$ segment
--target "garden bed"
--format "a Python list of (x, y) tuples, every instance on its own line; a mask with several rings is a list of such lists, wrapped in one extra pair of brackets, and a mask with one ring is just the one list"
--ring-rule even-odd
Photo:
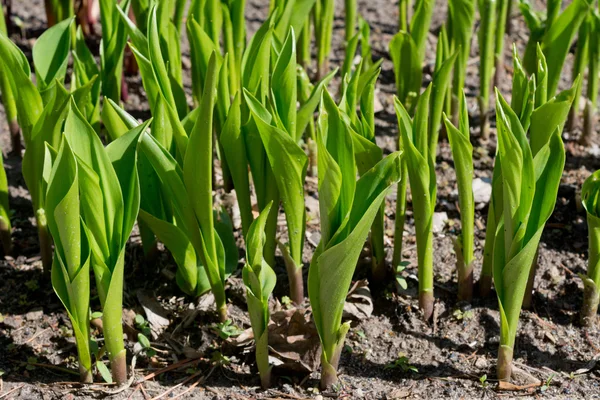
[[(341, 359), (341, 386), (337, 392), (321, 394), (341, 398), (389, 399), (394, 398), (490, 398), (500, 396), (539, 396), (577, 398), (600, 396), (595, 360), (600, 353), (599, 328), (582, 329), (578, 323), (584, 285), (577, 274), (586, 272), (587, 234), (584, 211), (578, 205), (577, 194), (586, 176), (600, 167), (600, 149), (596, 144), (586, 149), (578, 144), (579, 128), (564, 133), (567, 158), (555, 211), (541, 238), (539, 265), (531, 310), (523, 310), (515, 348), (516, 384), (499, 392), (495, 378), (495, 362), (499, 340), (499, 314), (495, 294), (486, 299), (475, 298), (471, 305), (457, 304), (454, 241), (459, 223), (456, 181), (448, 141), (442, 138), (437, 163), (438, 197), (436, 212), (445, 212), (450, 218), (434, 239), (436, 304), (432, 322), (423, 322), (418, 308), (414, 224), (409, 210), (403, 257), (412, 264), (403, 272), (409, 288), (398, 293), (393, 283), (372, 289), (373, 313), (354, 321)], [(221, 399), (266, 398), (304, 399), (317, 396), (319, 373), (276, 372), (273, 388), (262, 392), (252, 355), (243, 344), (219, 338), (218, 318), (206, 297), (195, 302), (178, 291), (174, 279), (175, 263), (164, 249), (150, 259), (143, 256), (139, 235), (135, 234), (127, 247), (124, 300), (130, 358), (135, 350), (136, 313), (149, 318), (144, 306), (166, 316), (168, 324), (154, 341), (155, 357), (137, 356), (133, 384), (121, 392), (108, 385), (79, 386), (74, 366), (75, 344), (67, 315), (42, 271), (30, 198), (21, 173), (20, 157), (10, 154), (5, 158), (13, 215), (15, 257), (0, 263), (0, 398), (48, 399), (97, 398), (112, 394), (117, 399), (145, 399), (170, 391), (165, 397)], [(376, 96), (383, 107), (376, 115), (377, 141), (387, 154), (396, 149), (398, 132), (393, 108), (394, 76), (386, 47), (397, 30), (397, 5), (388, 0), (359, 1), (359, 11), (371, 25), (374, 59), (385, 58)], [(466, 84), (474, 145), (475, 177), (491, 179), (495, 149), (495, 134), (489, 142), (480, 141), (476, 97), (478, 90), (477, 45), (474, 39)], [(14, 1), (13, 13), (23, 24), (11, 37), (29, 58), (34, 41), (46, 27), (42, 0)], [(240, 274), (234, 274), (227, 289), (232, 323), (241, 329), (249, 328)], [(318, 240), (316, 179), (308, 179), (306, 190), (309, 219), (305, 257), (306, 266)], [(126, 77), (130, 93), (124, 108), (140, 119), (151, 116), (139, 76)], [(510, 95), (511, 43), (522, 49), (529, 35), (521, 17), (514, 16), (506, 51), (507, 78), (500, 89), (504, 95)], [(342, 2), (338, 0), (331, 65), (338, 65), (344, 60)], [(256, 30), (268, 13), (268, 1), (250, 0), (246, 6), (249, 34)], [(487, 205), (481, 203), (476, 212), (476, 280), (481, 261)], [(279, 302), (288, 291), (286, 274), (282, 258), (277, 260), (278, 285), (274, 293)], [(0, 142), (4, 150), (11, 147), (4, 111), (0, 106)], [(433, 69), (435, 36), (430, 36), (424, 78), (427, 84)], [(446, 17), (445, 1), (438, 1), (431, 29), (435, 33)], [(393, 234), (395, 193), (387, 200), (387, 234)], [(189, 47), (183, 43), (184, 82), (190, 90)], [(570, 85), (572, 57), (570, 53), (563, 73), (562, 88)], [(366, 249), (355, 278), (365, 278), (369, 260)], [(226, 205), (231, 201), (219, 189), (216, 199)], [(158, 303), (148, 303), (146, 293), (155, 293)], [(285, 304), (277, 304), (281, 314), (292, 313)], [(385, 238), (390, 260), (393, 237)], [(97, 50), (100, 38), (92, 37), (89, 45)], [(174, 364), (180, 367), (162, 372), (165, 367)], [(152, 371), (160, 372), (155, 378), (147, 378)], [(98, 308), (98, 298), (92, 298), (92, 305)]]

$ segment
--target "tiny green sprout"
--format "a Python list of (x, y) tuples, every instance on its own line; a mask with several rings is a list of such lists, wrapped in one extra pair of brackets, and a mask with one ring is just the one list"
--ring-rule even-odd
[(4, 320), (4, 317), (2, 313), (0, 313), (0, 322), (1, 324)]
[(102, 312), (98, 311), (94, 312), (92, 312), (91, 315), (90, 320), (99, 319), (101, 319), (103, 314)]
[(473, 311), (471, 310), (463, 311), (460, 309), (456, 309), (453, 313), (453, 317), (457, 320), (459, 321), (464, 320), (468, 320), (472, 318), (473, 318)]
[(540, 389), (540, 390), (542, 393), (546, 391), (551, 385), (553, 379), (555, 375), (554, 373), (551, 373), (544, 383)]
[(39, 287), (38, 281), (33, 279), (26, 282), (25, 281), (25, 285), (30, 291), (34, 291), (38, 289)]
[(283, 296), (281, 300), (281, 303), (284, 307), (289, 308), (292, 306), (292, 302), (289, 296)]
[(107, 383), (113, 383), (113, 381), (111, 373), (107, 366), (102, 361), (98, 360), (97, 362), (96, 360), (96, 367), (103, 380)]
[(366, 335), (365, 335), (364, 331), (360, 330), (356, 332), (357, 336), (359, 336), (362, 340), (366, 339)]
[(138, 333), (138, 343), (143, 347), (144, 351), (148, 357), (152, 357), (156, 355), (156, 350), (152, 349), (150, 341), (147, 336), (142, 333)]
[(212, 329), (218, 334), (221, 339), (226, 340), (231, 337), (235, 337), (239, 336), (242, 332), (237, 326), (233, 324), (229, 319), (224, 322), (213, 325)]
[(418, 373), (418, 369), (414, 366), (410, 364), (410, 359), (402, 353), (398, 353), (398, 358), (394, 361), (385, 365), (384, 369), (400, 369), (404, 372), (409, 372)]
[(488, 381), (487, 380), (487, 376), (488, 375), (484, 374), (479, 379), (481, 386), (483, 389), (487, 389), (489, 385)]
[(147, 336), (151, 334), (151, 330), (149, 324), (142, 315), (138, 314), (136, 314), (135, 321), (136, 328), (140, 330), (141, 331), (143, 335)]
[(232, 362), (231, 361), (228, 356), (223, 355), (220, 351), (216, 351), (212, 353), (211, 358), (211, 362), (215, 364), (215, 365), (222, 366), (228, 365)]
[(38, 363), (38, 359), (35, 357), (28, 357), (27, 361), (25, 364), (26, 369), (30, 371), (35, 369), (36, 367), (35, 363), (36, 364)]
[(410, 264), (409, 262), (405, 261), (402, 262), (398, 264), (395, 268), (395, 276), (396, 284), (398, 289), (406, 290), (408, 286), (406, 281), (402, 273)]
[(345, 353), (352, 354), (353, 352), (353, 348), (349, 345), (345, 345), (343, 349)]

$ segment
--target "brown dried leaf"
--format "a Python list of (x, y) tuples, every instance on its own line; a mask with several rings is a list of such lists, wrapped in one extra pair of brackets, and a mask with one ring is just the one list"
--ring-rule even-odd
[(368, 318), (372, 315), (373, 309), (373, 302), (367, 280), (365, 279), (356, 282), (350, 290), (347, 296), (343, 311), (343, 319), (350, 319), (360, 321)]

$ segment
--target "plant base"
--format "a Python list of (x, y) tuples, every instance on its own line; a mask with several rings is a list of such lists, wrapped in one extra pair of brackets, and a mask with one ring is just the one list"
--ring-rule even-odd
[(500, 345), (498, 353), (497, 369), (498, 379), (501, 381), (510, 381), (512, 371), (513, 349), (504, 345)]
[(423, 312), (424, 316), (424, 320), (426, 321), (430, 320), (433, 314), (434, 302), (434, 296), (432, 291), (424, 291), (419, 293), (419, 307)]
[(127, 371), (126, 352), (127, 351), (123, 350), (117, 354), (110, 359), (111, 372), (113, 379), (118, 385), (122, 385), (126, 383), (128, 374)]
[(10, 224), (2, 217), (0, 217), (0, 240), (2, 244), (5, 255), (12, 255), (12, 250), (11, 229)]
[(86, 383), (88, 384), (93, 383), (93, 376), (91, 370), (87, 369), (84, 367), (80, 365), (79, 368), (80, 378), (80, 382), (82, 383)]
[(14, 120), (9, 123), (9, 127), (11, 139), (12, 151), (15, 155), (21, 156), (22, 149), (21, 140), (20, 128), (17, 120)]
[(228, 314), (228, 310), (227, 305), (222, 305), (218, 310), (219, 318), (220, 322), (224, 322), (227, 320)]
[(591, 100), (587, 99), (583, 114), (583, 128), (580, 140), (580, 144), (585, 146), (589, 146), (593, 143), (594, 131), (594, 123), (595, 115), (594, 108), (592, 104)]
[(467, 266), (462, 263), (462, 265), (457, 265), (458, 271), (458, 297), (459, 301), (463, 301), (470, 302), (473, 296), (473, 264)]
[(479, 293), (480, 297), (484, 298), (489, 296), (491, 292), (492, 280), (492, 276), (484, 275), (482, 275), (479, 280), (478, 284), (479, 288)]
[(597, 315), (600, 298), (600, 293), (597, 288), (593, 282), (589, 282), (584, 281), (584, 287), (583, 306), (581, 311), (580, 320), (581, 324), (585, 327), (590, 327), (594, 325), (597, 319)]
[(49, 276), (51, 271), (52, 263), (52, 240), (47, 224), (45, 213), (44, 209), (39, 209), (36, 213), (36, 217), (38, 228), (39, 243), (40, 247), (40, 252), (44, 273)]

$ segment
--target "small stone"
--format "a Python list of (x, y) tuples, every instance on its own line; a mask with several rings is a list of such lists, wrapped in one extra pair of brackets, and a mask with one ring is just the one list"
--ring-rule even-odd
[(488, 367), (488, 364), (487, 360), (483, 357), (478, 357), (475, 363), (475, 367), (476, 367), (480, 369), (484, 369)]
[(43, 316), (43, 310), (41, 309), (37, 309), (31, 311), (26, 314), (25, 315), (25, 319), (29, 321), (35, 321), (40, 320)]
[(364, 391), (360, 388), (358, 388), (353, 391), (353, 396), (356, 398), (364, 397)]
[(477, 204), (481, 204), (485, 205), (489, 202), (491, 198), (492, 188), (491, 182), (489, 178), (475, 178), (473, 181), (472, 186), (474, 197), (474, 202)]
[(434, 233), (441, 233), (443, 230), (449, 218), (446, 212), (438, 212), (434, 213), (433, 218), (432, 229)]
[(323, 400), (323, 396), (321, 395), (317, 395), (316, 397), (315, 395), (315, 400)]

